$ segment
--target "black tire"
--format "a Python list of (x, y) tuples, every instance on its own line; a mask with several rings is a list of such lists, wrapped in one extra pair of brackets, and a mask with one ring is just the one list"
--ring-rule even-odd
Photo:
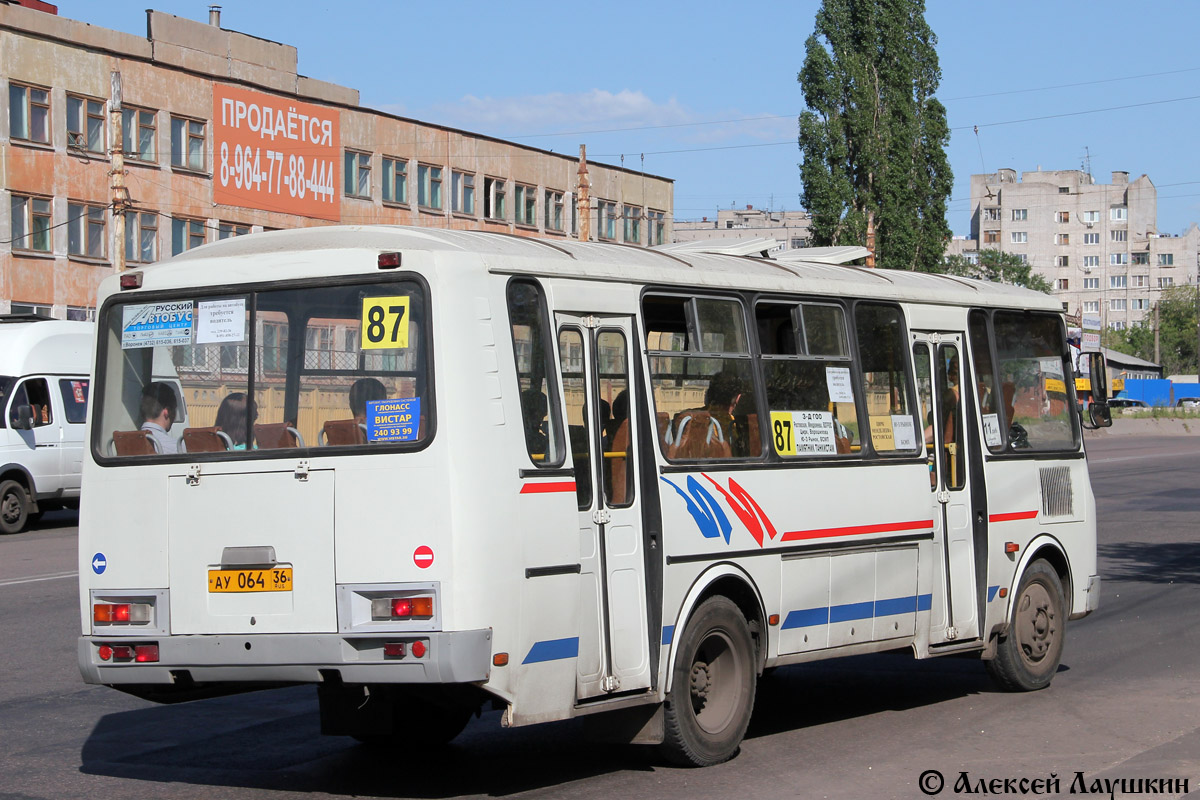
[(736, 755), (749, 723), (754, 703), (756, 684), (754, 646), (746, 620), (737, 606), (726, 597), (714, 596), (701, 603), (688, 622), (681, 638), (670, 692), (665, 701), (665, 740), (663, 746), (667, 759), (685, 766), (707, 766), (723, 762)]
[(6, 480), (0, 483), (0, 533), (7, 534), (15, 534), (23, 530), (27, 522), (29, 511), (29, 498), (27, 492), (22, 484), (14, 480)]
[(1032, 691), (1042, 689), (1049, 685), (1059, 666), (1065, 643), (1066, 606), (1062, 584), (1056, 571), (1047, 561), (1039, 559), (1029, 565), (1022, 576), (1012, 607), (1013, 611), (1007, 634), (1000, 639), (995, 657), (986, 662), (989, 673), (998, 686), (1007, 691)]

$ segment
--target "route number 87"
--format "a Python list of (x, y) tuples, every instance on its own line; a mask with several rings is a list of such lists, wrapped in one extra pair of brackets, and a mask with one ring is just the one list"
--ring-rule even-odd
[(772, 439), (775, 451), (781, 455), (796, 455), (795, 443), (793, 435), (794, 429), (792, 413), (788, 412), (771, 412)]
[(395, 296), (393, 297), (371, 297), (363, 299), (361, 326), (362, 335), (361, 349), (407, 348), (409, 336), (409, 318), (410, 296)]

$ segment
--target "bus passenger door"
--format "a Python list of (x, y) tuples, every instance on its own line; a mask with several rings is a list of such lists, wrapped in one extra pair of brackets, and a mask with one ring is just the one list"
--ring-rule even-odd
[(581, 580), (577, 697), (582, 700), (649, 688), (651, 682), (644, 554), (639, 494), (636, 490), (635, 438), (637, 434), (630, 411), (632, 397), (630, 344), (633, 334), (632, 318), (558, 315), (559, 340), (564, 390), (579, 505)]
[(972, 442), (967, 434), (973, 427), (974, 404), (964, 402), (962, 377), (969, 374), (962, 362), (964, 334), (956, 333), (914, 333), (914, 361), (926, 425), (925, 438), (930, 467), (930, 486), (935, 532), (943, 565), (943, 604), (934, 603), (930, 644), (947, 644), (978, 639), (980, 627), (977, 610), (979, 593), (974, 535), (972, 492), (978, 490), (971, 481), (970, 459), (980, 457), (971, 451)]

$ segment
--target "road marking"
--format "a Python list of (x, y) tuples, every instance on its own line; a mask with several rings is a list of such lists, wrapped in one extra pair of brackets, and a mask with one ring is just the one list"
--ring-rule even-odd
[(77, 571), (57, 573), (4, 580), (0, 580), (0, 587), (22, 584), (63, 579), (77, 577)]

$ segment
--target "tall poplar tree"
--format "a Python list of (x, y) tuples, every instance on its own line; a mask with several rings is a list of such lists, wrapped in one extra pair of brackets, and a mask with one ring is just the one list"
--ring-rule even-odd
[(818, 245), (867, 244), (869, 226), (874, 231), (877, 266), (899, 269), (937, 271), (951, 232), (946, 220), (946, 204), (954, 179), (944, 150), (950, 139), (944, 106), (934, 97), (941, 75), (935, 48), (937, 38), (924, 20), (924, 0), (824, 0), (816, 16), (814, 33), (806, 40), (803, 70), (798, 74), (807, 108), (799, 117), (799, 144), (801, 151), (802, 204), (811, 213), (813, 242)]

